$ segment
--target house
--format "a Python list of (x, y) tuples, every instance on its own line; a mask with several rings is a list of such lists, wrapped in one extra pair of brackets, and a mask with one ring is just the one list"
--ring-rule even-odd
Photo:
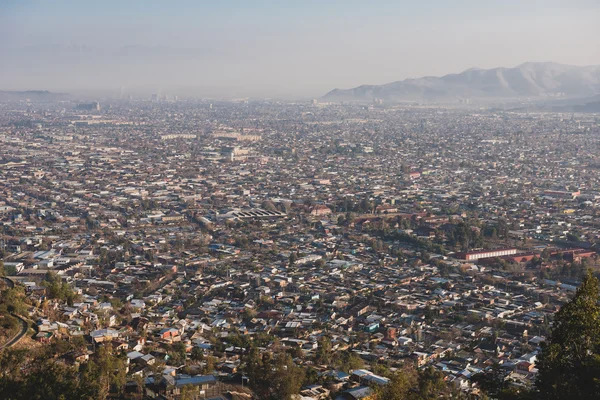
[(53, 332), (43, 331), (38, 332), (35, 337), (39, 343), (48, 344), (50, 343), (54, 335)]
[(381, 386), (385, 385), (389, 383), (390, 379), (375, 374), (370, 371), (362, 369), (358, 369), (353, 371), (350, 378), (364, 385), (376, 385)]
[(96, 330), (91, 332), (90, 335), (92, 338), (96, 343), (100, 343), (106, 341), (110, 341), (115, 338), (119, 338), (119, 332), (115, 330), (108, 328), (110, 329), (102, 329)]
[(523, 374), (526, 374), (531, 373), (535, 366), (536, 365), (527, 361), (522, 361), (516, 364), (516, 372)]
[(177, 329), (173, 328), (165, 328), (161, 330), (160, 330), (158, 334), (161, 339), (168, 340), (172, 340), (176, 337), (179, 337), (180, 333), (181, 332)]
[(127, 352), (127, 356), (128, 362), (133, 362), (139, 359), (144, 356), (144, 354), (138, 351), (133, 351), (128, 353)]
[(118, 352), (128, 350), (129, 346), (130, 345), (126, 342), (120, 341), (113, 341), (112, 344), (113, 349)]
[(307, 398), (318, 400), (322, 400), (329, 399), (330, 391), (321, 385), (313, 384), (315, 385), (310, 385), (305, 387), (300, 391), (300, 395)]
[(422, 227), (419, 227), (414, 231), (417, 237), (424, 238), (428, 238), (430, 239), (435, 238), (436, 232), (437, 231), (433, 228), (425, 226), (420, 226)]
[(89, 356), (88, 352), (80, 352), (73, 351), (66, 353), (63, 357), (65, 360), (69, 361), (74, 364), (81, 364), (86, 362), (89, 360)]
[(347, 382), (349, 380), (350, 376), (350, 375), (344, 372), (335, 370), (330, 370), (324, 372), (320, 374), (320, 376), (333, 378), (332, 379), (335, 381), (343, 382)]
[(156, 359), (153, 355), (149, 354), (140, 357), (141, 362), (147, 365), (151, 365), (155, 364), (156, 360)]
[(141, 309), (145, 308), (145, 304), (144, 300), (138, 299), (132, 299), (130, 303), (133, 308), (137, 309)]
[(367, 386), (360, 386), (355, 388), (350, 389), (343, 392), (334, 399), (337, 400), (371, 400), (375, 399), (375, 395), (374, 390)]
[(397, 213), (398, 211), (398, 207), (393, 205), (385, 204), (383, 204), (376, 207), (376, 211), (378, 214)]
[(155, 382), (152, 377), (146, 380), (146, 395), (150, 398), (156, 399), (160, 398), (175, 399), (181, 395), (181, 391), (184, 386), (192, 386), (196, 387), (205, 394), (210, 393), (211, 389), (216, 389), (217, 379), (212, 375), (197, 376), (181, 375), (172, 376), (170, 375), (164, 375)]
[(315, 205), (315, 206), (311, 208), (310, 213), (311, 215), (316, 216), (327, 215), (332, 213), (332, 210), (328, 207), (324, 205)]

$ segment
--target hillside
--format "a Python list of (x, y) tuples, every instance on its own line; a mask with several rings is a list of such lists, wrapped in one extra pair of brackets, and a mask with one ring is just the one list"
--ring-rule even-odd
[(66, 93), (59, 93), (51, 92), (43, 90), (30, 90), (28, 91), (0, 91), (0, 101), (15, 101), (24, 100), (28, 99), (38, 101), (47, 101), (66, 100), (70, 98), (70, 95)]
[(588, 66), (584, 67), (565, 65), (554, 63), (540, 63), (528, 62), (513, 68), (502, 68), (484, 69), (472, 68), (457, 74), (451, 74), (440, 77), (425, 77), (394, 82), (382, 85), (364, 85), (351, 89), (333, 89), (322, 98), (327, 101), (371, 101), (376, 98), (391, 101), (442, 101), (466, 99), (493, 99), (560, 98), (589, 97), (600, 93), (600, 66)]

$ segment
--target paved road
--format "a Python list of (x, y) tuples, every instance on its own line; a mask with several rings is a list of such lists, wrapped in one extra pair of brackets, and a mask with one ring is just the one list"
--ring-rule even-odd
[[(27, 332), (28, 328), (28, 324), (26, 320), (19, 316), (14, 314), (10, 314), (19, 320), (21, 324), (21, 331), (14, 336), (9, 341), (4, 344), (0, 346), (0, 350), (2, 349), (11, 347), (20, 341)], [(11, 279), (4, 277), (1, 278), (5, 281), (9, 287), (13, 288), (16, 284)]]
[(21, 317), (15, 314), (11, 315), (19, 320), (22, 326), (21, 331), (14, 336), (14, 337), (4, 344), (5, 345), (0, 346), (0, 350), (2, 349), (11, 347), (19, 342), (27, 332), (28, 328), (28, 324), (26, 320), (25, 320)]
[(13, 280), (6, 277), (1, 277), (7, 284), (10, 288), (14, 288), (15, 284)]

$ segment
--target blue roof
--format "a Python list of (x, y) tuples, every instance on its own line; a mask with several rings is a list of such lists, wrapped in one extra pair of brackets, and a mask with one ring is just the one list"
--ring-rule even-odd
[(364, 380), (374, 383), (378, 385), (384, 385), (388, 384), (390, 380), (387, 378), (375, 375), (368, 375), (363, 377)]
[(216, 383), (216, 378), (212, 375), (205, 375), (203, 376), (193, 376), (177, 378), (176, 385), (179, 387), (187, 385), (199, 385), (211, 383)]
[(324, 376), (328, 376), (340, 380), (349, 379), (350, 375), (344, 372), (335, 370), (330, 370), (324, 372), (319, 375)]
[[(176, 386), (181, 387), (187, 385), (200, 385), (205, 384), (216, 383), (217, 379), (212, 375), (195, 376), (181, 375), (174, 377), (166, 375), (162, 378), (169, 377), (172, 385), (173, 380)], [(152, 375), (151, 377), (146, 377), (145, 384), (149, 386), (155, 384), (155, 379)]]
[(342, 371), (335, 371), (335, 377), (338, 379), (347, 379), (351, 376), (349, 374)]

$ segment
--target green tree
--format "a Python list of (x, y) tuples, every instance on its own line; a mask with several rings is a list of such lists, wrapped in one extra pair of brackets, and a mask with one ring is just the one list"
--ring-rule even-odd
[(56, 273), (52, 272), (47, 272), (45, 279), (41, 284), (46, 287), (47, 294), (49, 298), (53, 299), (57, 299), (65, 302), (71, 306), (76, 299), (77, 295), (68, 283), (62, 281), (62, 280)]
[(94, 389), (94, 381), (83, 379), (75, 367), (68, 366), (57, 360), (47, 350), (38, 353), (31, 349), (19, 350), (6, 349), (0, 352), (0, 398), (8, 400), (53, 400), (66, 399), (101, 400), (106, 399)]
[(538, 397), (548, 399), (600, 399), (600, 307), (598, 303), (600, 296), (600, 290), (599, 281), (589, 271), (572, 299), (561, 308), (555, 315), (553, 327), (548, 342), (543, 344), (537, 363), (539, 374), (535, 386)]
[(326, 365), (330, 363), (331, 359), (332, 347), (330, 339), (325, 336), (318, 341), (318, 345), (315, 357), (315, 361), (319, 364), (324, 364)]
[(409, 399), (409, 395), (418, 384), (418, 376), (414, 368), (404, 368), (403, 370), (399, 371), (392, 376), (388, 384), (381, 386), (375, 387), (376, 399), (379, 400), (404, 400)]
[(197, 399), (200, 394), (200, 389), (198, 386), (190, 385), (186, 385), (181, 389), (180, 400), (193, 400)]
[(170, 364), (175, 365), (180, 365), (185, 363), (186, 357), (186, 348), (185, 344), (181, 342), (178, 342), (172, 345), (172, 350), (173, 351), (169, 352), (170, 358)]
[(78, 382), (76, 370), (72, 367), (67, 366), (54, 360), (48, 359), (41, 363), (36, 363), (32, 371), (29, 372), (20, 392), (22, 399), (67, 399), (82, 398)]
[(439, 371), (432, 367), (428, 367), (418, 373), (419, 387), (419, 396), (423, 399), (436, 399), (445, 394), (449, 394), (451, 388), (445, 383), (443, 374)]
[(97, 351), (93, 358), (86, 363), (82, 365), (80, 372), (82, 382), (88, 382), (87, 386), (83, 388), (93, 399), (106, 399), (111, 392), (120, 393), (123, 391), (126, 381), (126, 367), (124, 359), (113, 354), (111, 346), (102, 346)]
[(390, 382), (386, 385), (374, 387), (377, 400), (424, 400), (447, 399), (459, 399), (464, 398), (460, 391), (445, 382), (443, 373), (432, 367), (425, 368), (424, 370), (418, 371), (411, 365), (407, 365), (391, 376)]
[(215, 357), (211, 356), (210, 356), (206, 358), (206, 364), (204, 368), (204, 373), (208, 374), (212, 374), (215, 369), (216, 360)]
[(291, 252), (288, 261), (288, 265), (290, 268), (294, 267), (296, 262), (298, 258), (297, 254), (295, 252)]
[(472, 382), (477, 383), (479, 387), (485, 394), (494, 399), (501, 400), (509, 400), (513, 399), (524, 398), (523, 394), (519, 392), (518, 388), (510, 385), (510, 381), (506, 380), (507, 372), (503, 371), (498, 364), (494, 364), (489, 370), (473, 375)]
[(200, 347), (196, 347), (196, 346), (192, 348), (191, 355), (191, 359), (194, 361), (199, 362), (203, 360), (204, 359), (204, 355), (203, 351)]
[(13, 288), (10, 288), (2, 292), (0, 296), (0, 304), (2, 308), (6, 307), (7, 312), (22, 315), (26, 313), (27, 309), (25, 292), (22, 286), (17, 285)]
[(346, 351), (341, 352), (340, 357), (337, 359), (335, 364), (338, 369), (344, 372), (348, 372), (356, 369), (360, 369), (364, 367), (364, 362), (362, 358), (355, 353)]
[(246, 358), (246, 369), (250, 386), (260, 400), (290, 400), (294, 394), (298, 394), (301, 386), (304, 380), (305, 373), (303, 369), (295, 365), (290, 355), (287, 353), (280, 352), (275, 354), (267, 352), (261, 355), (255, 347), (253, 347)]

